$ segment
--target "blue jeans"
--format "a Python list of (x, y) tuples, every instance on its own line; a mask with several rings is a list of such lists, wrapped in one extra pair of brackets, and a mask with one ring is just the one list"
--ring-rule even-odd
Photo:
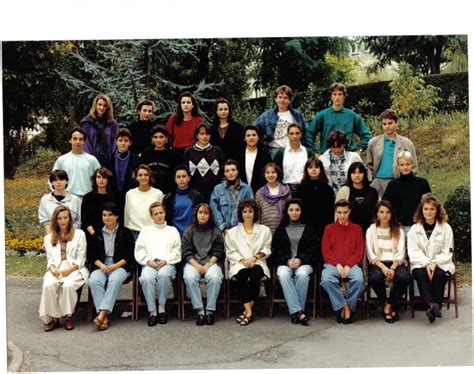
[(288, 307), (290, 315), (305, 309), (306, 300), (309, 282), (309, 278), (313, 271), (313, 268), (309, 265), (302, 265), (298, 268), (291, 268), (285, 265), (280, 265), (277, 270), (277, 276), (283, 291), (284, 297)]
[(321, 277), (321, 282), (320, 284), (328, 294), (330, 299), (333, 311), (337, 311), (341, 309), (347, 304), (352, 311), (355, 311), (356, 309), (358, 299), (364, 291), (366, 287), (366, 284), (364, 280), (362, 271), (358, 265), (352, 266), (348, 274), (349, 284), (347, 297), (344, 296), (342, 289), (339, 283), (340, 281), (340, 276), (336, 266), (326, 263), (325, 262)]
[[(183, 275), (183, 279), (186, 285), (187, 293), (191, 300), (194, 310), (203, 309), (203, 303), (200, 288), (200, 282), (201, 276), (198, 272), (195, 267), (188, 263), (184, 266)], [(223, 278), (223, 274), (219, 265), (213, 264), (204, 275), (204, 278), (207, 285), (207, 293), (206, 310), (212, 311), (216, 311), (216, 301), (219, 293)]]
[(152, 312), (156, 311), (156, 297), (157, 291), (156, 287), (158, 286), (158, 299), (159, 305), (165, 305), (171, 284), (176, 276), (176, 270), (175, 265), (168, 264), (159, 269), (155, 269), (147, 265), (143, 266), (140, 278), (139, 279), (145, 299), (147, 303), (148, 312)]
[[(122, 266), (109, 274), (103, 272), (99, 269), (94, 270), (90, 275), (89, 284), (97, 313), (101, 310), (107, 310), (108, 314), (112, 312), (120, 289), (125, 280), (129, 277), (130, 273), (126, 271)], [(114, 264), (113, 257), (106, 257), (104, 261), (105, 266), (106, 265)]]

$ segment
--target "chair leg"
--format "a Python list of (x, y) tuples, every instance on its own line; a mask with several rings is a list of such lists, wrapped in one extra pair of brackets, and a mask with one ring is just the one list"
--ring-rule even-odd
[(93, 301), (91, 291), (89, 287), (88, 288), (88, 298), (87, 313), (87, 317), (88, 323), (92, 323), (93, 319)]
[(458, 306), (457, 289), (456, 278), (453, 274), (453, 281), (454, 295), (455, 313), (455, 317), (458, 318), (459, 316), (458, 310)]

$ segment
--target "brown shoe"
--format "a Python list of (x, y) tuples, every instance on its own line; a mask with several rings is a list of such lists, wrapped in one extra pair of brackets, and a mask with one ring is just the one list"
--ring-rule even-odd
[(64, 326), (66, 330), (70, 330), (74, 329), (74, 326), (72, 317), (65, 317), (65, 324)]
[(60, 323), (58, 319), (55, 320), (51, 319), (49, 323), (44, 325), (44, 331), (47, 332), (51, 331), (59, 327), (60, 327)]

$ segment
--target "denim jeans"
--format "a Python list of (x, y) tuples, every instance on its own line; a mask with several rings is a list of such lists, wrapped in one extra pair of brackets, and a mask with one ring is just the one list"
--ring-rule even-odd
[(313, 268), (309, 265), (302, 265), (297, 268), (291, 268), (285, 265), (280, 265), (277, 270), (277, 276), (283, 291), (284, 297), (291, 315), (301, 310), (305, 311), (306, 300), (310, 275), (313, 271)]
[(325, 262), (321, 277), (321, 285), (328, 294), (330, 299), (333, 311), (337, 311), (341, 309), (347, 304), (353, 312), (356, 310), (357, 302), (359, 297), (364, 291), (366, 287), (366, 284), (364, 280), (362, 271), (358, 265), (352, 266), (348, 274), (349, 284), (347, 296), (344, 296), (342, 289), (339, 283), (340, 279), (340, 276), (336, 266), (326, 263)]
[[(183, 279), (186, 285), (187, 293), (191, 300), (193, 307), (195, 310), (204, 308), (200, 289), (200, 282), (201, 276), (198, 272), (195, 267), (188, 263), (184, 266), (183, 275)], [(219, 265), (213, 264), (203, 276), (207, 285), (207, 293), (206, 310), (212, 311), (216, 311), (216, 301), (219, 293), (223, 278), (223, 274)]]
[[(112, 312), (119, 292), (125, 280), (129, 277), (130, 273), (122, 267), (115, 269), (111, 274), (104, 273), (99, 269), (94, 270), (91, 274), (89, 280), (89, 287), (90, 287), (94, 303), (97, 313), (101, 310), (107, 310), (108, 314)], [(104, 261), (105, 266), (106, 265), (114, 264), (113, 257), (106, 257)]]
[(147, 303), (148, 312), (152, 312), (156, 311), (156, 304), (157, 286), (158, 288), (158, 299), (159, 305), (165, 305), (171, 284), (176, 276), (176, 270), (175, 265), (168, 264), (159, 269), (155, 269), (147, 265), (143, 266), (140, 278), (139, 279), (145, 299)]

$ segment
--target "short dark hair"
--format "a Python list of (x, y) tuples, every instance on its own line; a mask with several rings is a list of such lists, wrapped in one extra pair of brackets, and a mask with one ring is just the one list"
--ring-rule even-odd
[(384, 119), (390, 119), (396, 121), (394, 122), (398, 122), (398, 118), (399, 118), (397, 114), (394, 110), (390, 109), (387, 109), (383, 111), (380, 116), (380, 121), (382, 121)]
[(256, 132), (258, 137), (257, 148), (261, 148), (263, 144), (263, 139), (262, 141), (263, 136), (261, 131), (260, 128), (255, 125), (251, 124), (249, 124), (244, 126), (243, 135), (243, 140), (245, 144), (245, 136), (247, 131), (252, 130)]
[(193, 135), (196, 140), (198, 136), (201, 129), (204, 128), (206, 132), (206, 134), (210, 134), (211, 132), (211, 127), (207, 124), (203, 122), (203, 123), (198, 124), (195, 129)]
[(252, 208), (254, 212), (254, 216), (253, 221), (254, 223), (258, 221), (259, 213), (258, 206), (255, 200), (253, 199), (246, 199), (239, 202), (237, 212), (238, 218), (240, 222), (243, 222), (243, 218), (242, 213), (245, 208)]
[(336, 201), (334, 205), (334, 210), (335, 210), (339, 207), (348, 207), (351, 211), (351, 204), (348, 200), (344, 199), (339, 199), (341, 200)]
[(239, 168), (239, 164), (236, 160), (230, 159), (229, 159), (224, 163), (223, 170), (225, 170), (225, 166), (234, 165), (236, 166), (237, 170), (238, 171), (240, 172)]
[(345, 97), (347, 94), (347, 90), (344, 84), (340, 83), (341, 82), (337, 82), (332, 84), (331, 84), (329, 88), (329, 92), (332, 93), (332, 92), (337, 90), (338, 91), (342, 91)]
[(329, 134), (326, 142), (328, 146), (328, 147), (337, 146), (337, 145), (345, 147), (348, 143), (349, 141), (345, 132), (341, 130), (334, 130), (329, 133)]
[(84, 142), (87, 138), (87, 136), (85, 131), (79, 126), (75, 126), (69, 131), (68, 136), (68, 140), (71, 140), (74, 132), (78, 132), (82, 134), (84, 138)]
[(169, 134), (168, 130), (164, 126), (160, 125), (155, 125), (150, 131), (150, 138), (152, 138), (155, 133), (160, 132), (164, 134), (166, 136), (170, 135)]
[(112, 194), (114, 197), (116, 193), (116, 188), (114, 175), (113, 175), (112, 171), (111, 171), (105, 167), (100, 167), (96, 169), (95, 169), (91, 178), (92, 190), (95, 192), (99, 191), (98, 190), (98, 186), (96, 180), (97, 175), (99, 175), (107, 179), (108, 183), (107, 184), (106, 190), (108, 194)]
[(287, 133), (289, 133), (290, 129), (294, 127), (298, 128), (299, 129), (301, 134), (303, 133), (303, 129), (301, 125), (302, 124), (300, 124), (296, 122), (294, 122), (289, 125), (287, 129)]
[(154, 102), (148, 99), (143, 99), (145, 100), (140, 101), (137, 106), (137, 112), (141, 111), (142, 107), (145, 106), (150, 106), (154, 107)]
[(69, 181), (69, 179), (66, 171), (61, 169), (56, 169), (51, 172), (49, 178), (49, 182), (51, 183), (56, 180), (64, 180)]
[(120, 137), (128, 137), (130, 141), (132, 140), (132, 136), (131, 131), (127, 128), (119, 128), (115, 136), (115, 140), (116, 140)]
[(186, 171), (186, 174), (187, 172), (188, 176), (191, 176), (191, 174), (188, 166), (183, 164), (181, 165), (179, 165), (175, 167), (174, 172), (175, 177), (176, 175), (176, 173), (181, 170)]
[(111, 212), (113, 215), (118, 216), (120, 215), (120, 213), (118, 205), (114, 202), (104, 202), (102, 206), (102, 212), (105, 211)]

